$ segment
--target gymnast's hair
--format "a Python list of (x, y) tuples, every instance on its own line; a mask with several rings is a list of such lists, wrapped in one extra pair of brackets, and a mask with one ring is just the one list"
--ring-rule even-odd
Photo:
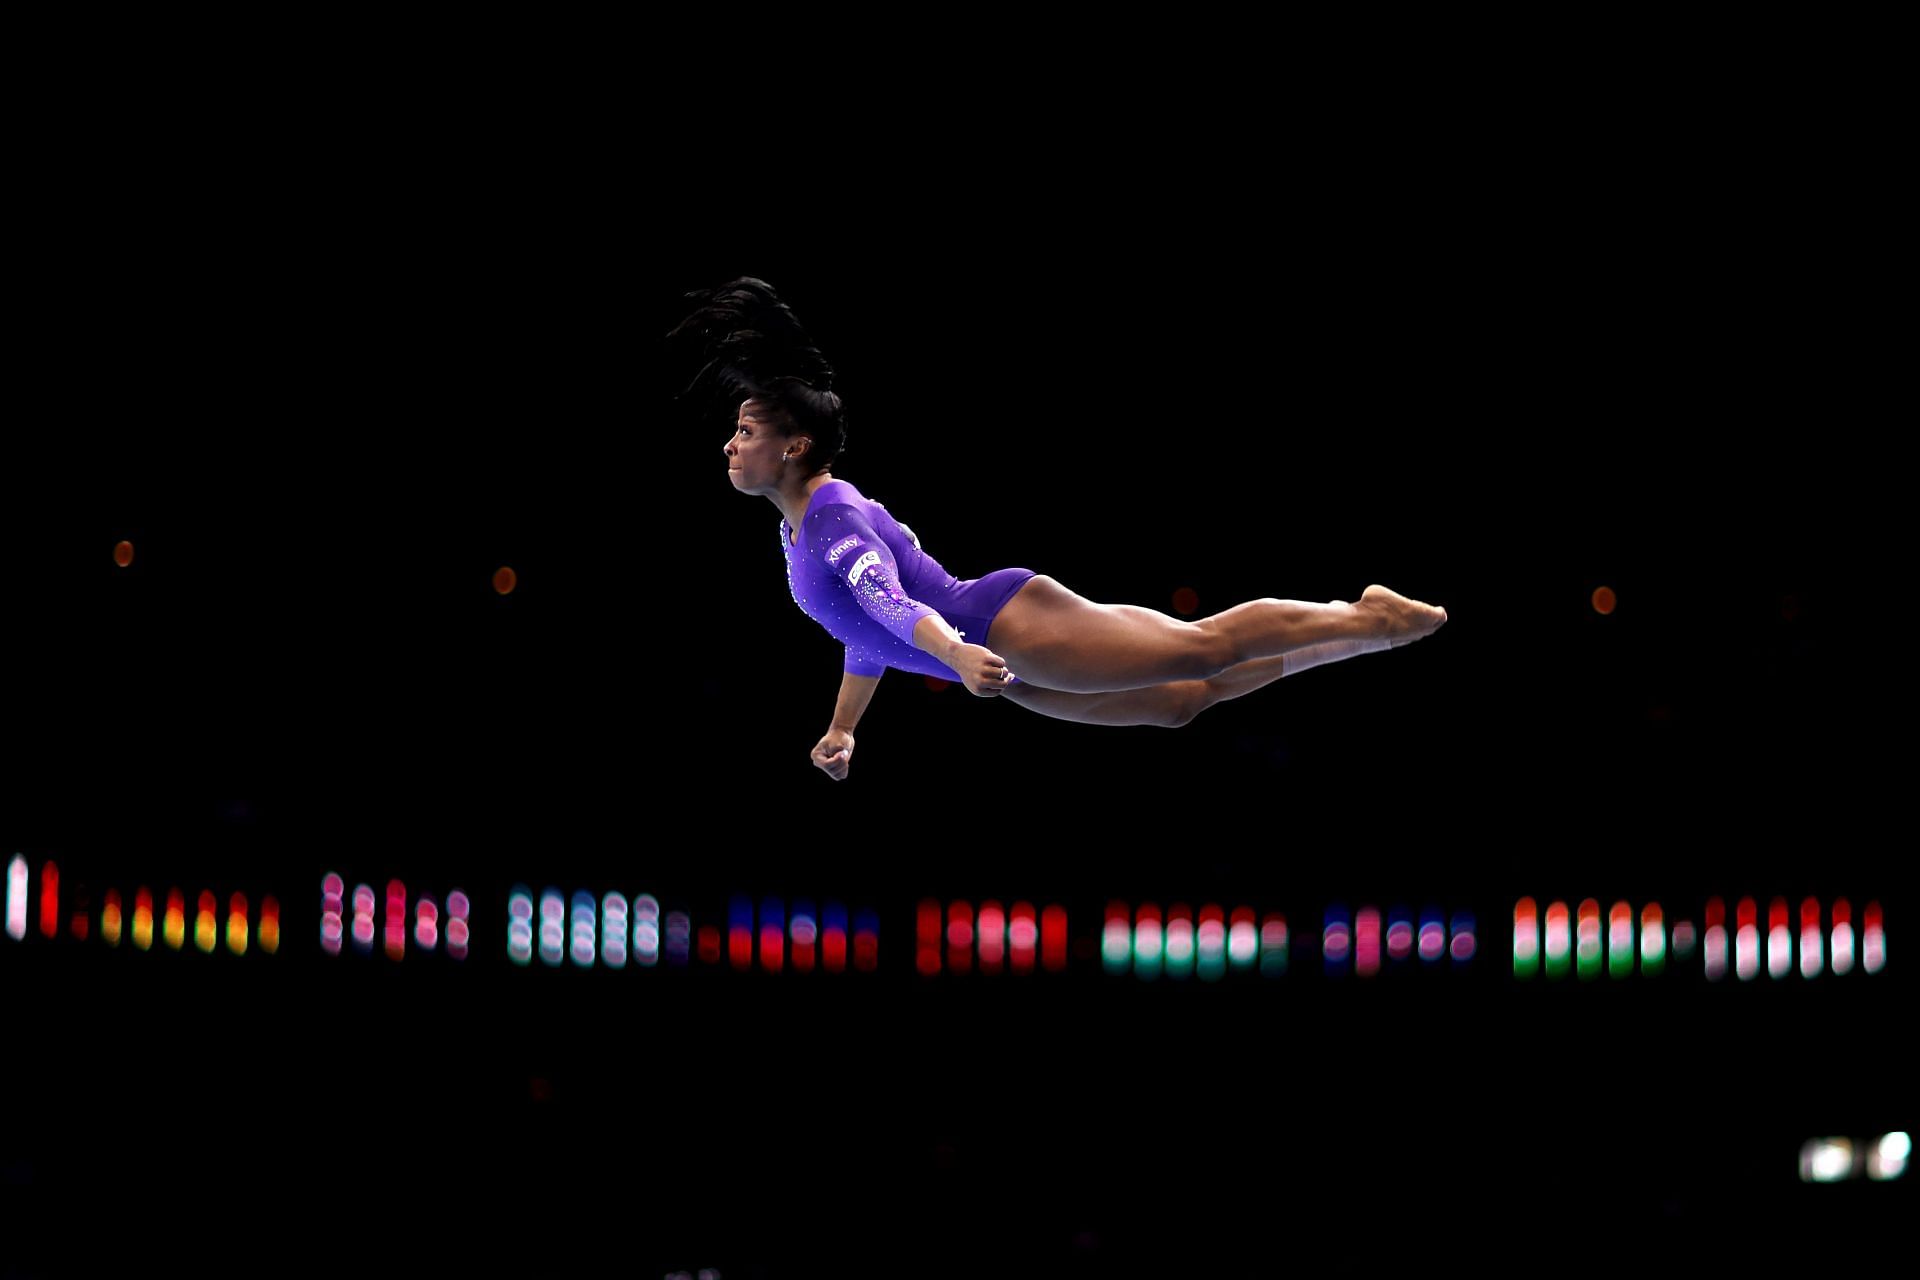
[(743, 276), (711, 289), (690, 291), (683, 296), (695, 307), (666, 337), (700, 366), (675, 398), (704, 421), (710, 416), (732, 419), (740, 402), (752, 397), (774, 406), (773, 421), (785, 436), (809, 435), (813, 442), (803, 461), (809, 475), (828, 468), (845, 449), (846, 427), (841, 399), (832, 389), (834, 371), (811, 341), (792, 312), (766, 281)]

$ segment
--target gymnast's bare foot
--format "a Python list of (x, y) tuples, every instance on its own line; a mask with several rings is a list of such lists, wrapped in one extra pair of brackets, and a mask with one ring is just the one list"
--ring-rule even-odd
[(1381, 620), (1381, 630), (1375, 634), (1383, 634), (1390, 638), (1390, 647), (1398, 647), (1425, 637), (1447, 622), (1447, 615), (1444, 609), (1405, 597), (1381, 585), (1376, 584), (1367, 586), (1355, 608), (1377, 614)]

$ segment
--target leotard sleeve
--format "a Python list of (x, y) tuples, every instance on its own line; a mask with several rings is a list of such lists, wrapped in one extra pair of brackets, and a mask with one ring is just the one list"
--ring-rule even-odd
[[(836, 503), (821, 506), (810, 536), (810, 554), (820, 558), (847, 584), (856, 603), (869, 617), (909, 646), (914, 645), (914, 630), (920, 619), (938, 612), (908, 597), (898, 583), (898, 570), (894, 555), (856, 506)], [(847, 670), (855, 670), (853, 657), (850, 653)], [(855, 674), (876, 674), (871, 671), (859, 670)]]

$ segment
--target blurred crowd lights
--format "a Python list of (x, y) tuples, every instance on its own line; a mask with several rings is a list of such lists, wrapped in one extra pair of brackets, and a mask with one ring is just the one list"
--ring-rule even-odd
[(1028, 975), (1036, 971), (1061, 972), (1069, 965), (1068, 912), (1058, 903), (1038, 907), (1030, 901), (1016, 900), (1007, 905), (994, 898), (981, 901), (952, 900), (943, 905), (938, 899), (928, 898), (918, 902), (915, 915), (915, 968), (924, 978), (947, 972), (958, 975), (970, 973)]
[(514, 965), (619, 969), (724, 965), (743, 972), (758, 968), (765, 973), (874, 971), (878, 964), (878, 915), (869, 909), (852, 912), (841, 902), (828, 900), (817, 909), (814, 900), (735, 896), (728, 901), (724, 941), (718, 925), (695, 926), (689, 911), (664, 909), (658, 897), (646, 892), (629, 898), (615, 890), (596, 894), (583, 888), (568, 895), (551, 886), (538, 894), (524, 884), (515, 886), (508, 898), (507, 956)]
[(1691, 920), (1675, 920), (1670, 933), (1659, 902), (1644, 903), (1637, 915), (1628, 901), (1616, 901), (1603, 915), (1600, 902), (1589, 897), (1570, 909), (1565, 901), (1549, 901), (1543, 914), (1535, 898), (1521, 897), (1513, 909), (1513, 974), (1518, 979), (1560, 979), (1576, 972), (1581, 980), (1630, 977), (1637, 970), (1644, 976), (1660, 976), (1672, 962), (1690, 961), (1698, 946), (1704, 977), (1717, 983), (1732, 973), (1739, 982), (1755, 982), (1763, 972), (1775, 982), (1797, 974), (1810, 981), (1829, 968), (1836, 977), (1850, 973), (1857, 964), (1867, 974), (1880, 973), (1887, 959), (1883, 911), (1876, 901), (1865, 904), (1857, 937), (1848, 898), (1835, 899), (1823, 925), (1821, 902), (1815, 897), (1804, 898), (1795, 913), (1786, 897), (1776, 896), (1768, 903), (1763, 933), (1758, 900), (1750, 896), (1736, 900), (1730, 931), (1724, 898), (1708, 898), (1698, 932)]
[(1890, 1181), (1901, 1177), (1906, 1170), (1911, 1150), (1910, 1135), (1902, 1130), (1859, 1142), (1843, 1137), (1812, 1138), (1802, 1146), (1799, 1161), (1800, 1178), (1803, 1182), (1830, 1183), (1862, 1178), (1875, 1181)]
[(471, 932), (471, 901), (463, 891), (454, 887), (444, 895), (444, 917), (440, 901), (425, 892), (411, 898), (403, 880), (389, 879), (379, 895), (369, 883), (356, 884), (349, 895), (344, 877), (334, 872), (324, 874), (321, 885), (319, 940), (322, 952), (335, 957), (348, 951), (370, 956), (377, 947), (389, 960), (402, 961), (410, 949), (421, 953), (443, 953), (455, 961), (468, 958)]
[(1404, 904), (1382, 909), (1375, 905), (1361, 905), (1350, 912), (1344, 904), (1336, 903), (1324, 909), (1321, 934), (1322, 970), (1329, 976), (1377, 977), (1384, 971), (1458, 968), (1469, 964), (1477, 953), (1476, 919), (1472, 913), (1461, 911), (1448, 913), (1435, 906), (1424, 907), (1417, 916)]
[[(155, 940), (155, 891), (143, 884), (132, 890), (130, 918), (127, 899), (116, 885), (102, 890), (97, 908), (85, 883), (63, 884), (57, 861), (50, 859), (40, 865), (35, 930), (48, 941), (61, 938), (64, 912), (64, 935), (77, 943), (97, 940), (111, 950), (127, 945), (140, 952), (152, 951)], [(169, 951), (194, 950), (206, 955), (221, 950), (240, 957), (255, 949), (269, 956), (278, 952), (280, 941), (280, 906), (273, 894), (261, 895), (256, 905), (244, 891), (231, 891), (224, 901), (211, 889), (200, 889), (193, 897), (190, 918), (186, 891), (176, 886), (166, 889), (158, 919), (160, 944)], [(25, 855), (17, 854), (8, 862), (5, 913), (7, 935), (15, 941), (27, 940), (33, 882)]]

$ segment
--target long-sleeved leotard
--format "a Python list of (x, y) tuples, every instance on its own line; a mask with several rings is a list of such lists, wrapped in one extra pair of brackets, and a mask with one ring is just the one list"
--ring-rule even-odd
[(800, 545), (795, 547), (787, 521), (781, 520), (780, 535), (792, 593), (799, 607), (845, 645), (844, 672), (876, 677), (889, 667), (959, 682), (958, 673), (913, 644), (914, 629), (922, 617), (936, 613), (971, 643), (986, 645), (991, 622), (1005, 604), (1036, 572), (1012, 567), (973, 580), (957, 580), (921, 548), (917, 536), (888, 513), (884, 505), (867, 499), (849, 482), (834, 480), (816, 489), (803, 516)]

